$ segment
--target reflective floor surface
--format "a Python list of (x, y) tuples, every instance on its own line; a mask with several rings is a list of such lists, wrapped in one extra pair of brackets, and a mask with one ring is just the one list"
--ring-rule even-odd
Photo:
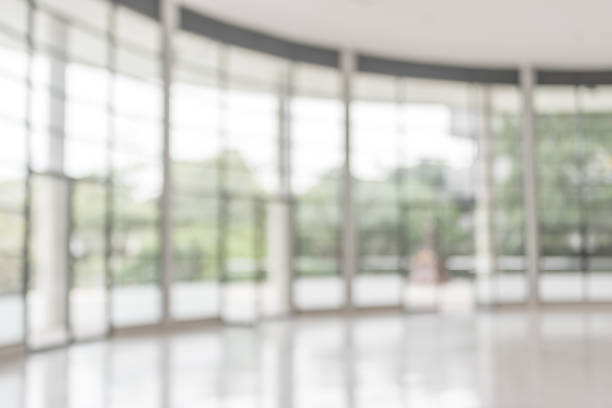
[(3, 408), (126, 407), (257, 407), (302, 408), (423, 407), (612, 407), (612, 310), (570, 311), (548, 311), (535, 315), (518, 310), (468, 315), (371, 315), (359, 317), (316, 317), (266, 323), (254, 328), (216, 328), (184, 330), (167, 335), (148, 335), (77, 345), (68, 348), (33, 354), (24, 360), (0, 362), (0, 404)]

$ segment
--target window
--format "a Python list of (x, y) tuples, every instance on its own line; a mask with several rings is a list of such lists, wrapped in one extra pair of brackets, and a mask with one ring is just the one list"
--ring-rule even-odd
[(536, 93), (536, 130), (538, 145), (538, 161), (540, 240), (541, 259), (540, 294), (543, 301), (577, 301), (588, 300), (599, 301), (612, 299), (612, 286), (610, 282), (610, 221), (607, 212), (607, 193), (610, 183), (608, 159), (611, 147), (607, 136), (610, 128), (608, 96), (611, 90), (606, 85), (592, 88), (565, 86), (538, 86)]
[(297, 63), (293, 69), (293, 88), (290, 111), (291, 123), (290, 138), (291, 164), (291, 183), (293, 198), (294, 257), (293, 266), (295, 277), (295, 300), (297, 308), (310, 309), (339, 307), (345, 300), (340, 274), (341, 244), (341, 191), (344, 161), (344, 112), (341, 100), (340, 76), (336, 70)]
[(175, 37), (176, 57), (171, 96), (172, 100), (171, 167), (173, 195), (172, 202), (174, 259), (174, 282), (172, 290), (172, 315), (178, 319), (219, 316), (219, 224), (220, 220), (219, 179), (219, 167), (221, 151), (220, 112), (221, 92), (219, 88), (219, 68), (220, 44), (184, 31), (179, 31)]
[(221, 207), (219, 232), (223, 238), (221, 274), (223, 284), (222, 318), (233, 321), (251, 321), (265, 313), (264, 306), (279, 302), (273, 289), (276, 284), (269, 273), (269, 239), (286, 226), (286, 219), (282, 217), (268, 217), (268, 212), (281, 197), (281, 164), (283, 160), (279, 114), (280, 104), (286, 88), (287, 62), (272, 56), (232, 46), (224, 46), (222, 58), (225, 63), (221, 77), (222, 101), (220, 116), (222, 121), (220, 125), (221, 136), (220, 179)]
[(406, 273), (403, 257), (406, 234), (405, 222), (402, 222), (403, 208), (400, 198), (401, 177), (400, 168), (403, 164), (402, 140), (405, 136), (401, 116), (402, 103), (401, 96), (403, 81), (399, 78), (378, 75), (360, 74), (354, 81), (354, 101), (352, 105), (352, 144), (351, 149), (358, 249), (358, 274), (354, 280), (354, 302), (359, 306), (373, 306), (398, 305), (401, 300), (401, 291), (403, 287), (403, 277)]
[[(94, 0), (62, 2), (47, 0), (40, 2), (34, 12), (34, 46), (32, 64), (32, 99), (31, 167), (33, 171), (30, 177), (31, 198), (30, 283), (28, 290), (30, 347), (38, 348), (66, 342), (69, 338), (78, 339), (102, 336), (108, 331), (106, 287), (106, 202), (109, 155), (108, 150), (108, 91), (109, 87), (107, 23), (110, 10), (108, 3)], [(86, 16), (97, 14), (100, 18), (93, 21)]]
[(499, 303), (514, 303), (526, 301), (528, 291), (525, 270), (524, 222), (523, 167), (520, 94), (517, 88), (497, 86), (491, 89), (491, 100), (492, 162), (492, 175), (494, 202), (494, 218), (496, 263), (497, 273), (493, 282), (493, 299)]
[(159, 202), (162, 184), (162, 128), (161, 39), (161, 30), (157, 22), (121, 6), (116, 8), (115, 23), (116, 47), (114, 53), (114, 74), (111, 103), (113, 107), (112, 124), (112, 166), (113, 204), (112, 253), (111, 258), (113, 287), (112, 308), (112, 320), (115, 326), (122, 326), (153, 323), (161, 318), (161, 307), (159, 281), (160, 233)]

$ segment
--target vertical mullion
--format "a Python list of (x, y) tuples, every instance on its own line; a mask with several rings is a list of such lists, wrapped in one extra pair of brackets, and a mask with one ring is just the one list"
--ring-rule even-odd
[(22, 255), (22, 274), (23, 328), (23, 344), (28, 347), (30, 334), (29, 331), (29, 317), (28, 294), (31, 276), (30, 263), (31, 225), (32, 216), (31, 212), (32, 192), (32, 156), (31, 152), (32, 140), (32, 95), (33, 91), (32, 78), (34, 51), (34, 36), (35, 32), (34, 15), (36, 7), (35, 0), (27, 0), (27, 32), (26, 36), (27, 48), (27, 68), (25, 83), (26, 90), (25, 125), (26, 172), (26, 176), (24, 182), (24, 200), (23, 207), (24, 225)]
[(170, 129), (172, 68), (174, 58), (172, 38), (175, 24), (175, 3), (168, 1), (160, 1), (160, 10), (162, 29), (162, 72), (163, 94), (163, 151), (162, 155), (163, 175), (162, 193), (160, 202), (161, 212), (161, 259), (161, 269), (162, 323), (168, 323), (172, 320), (171, 311), (171, 297), (174, 268), (173, 262), (172, 211), (172, 182), (170, 148), (171, 127)]
[(341, 53), (342, 84), (344, 111), (344, 160), (342, 198), (343, 220), (341, 237), (342, 239), (342, 270), (344, 282), (345, 300), (345, 309), (352, 309), (352, 285), (356, 267), (355, 228), (352, 175), (351, 156), (351, 99), (352, 73), (354, 69), (355, 61), (355, 53), (346, 50)]
[(583, 124), (584, 110), (581, 88), (577, 85), (574, 86), (575, 98), (575, 131), (578, 145), (579, 167), (578, 204), (579, 223), (580, 247), (580, 256), (579, 260), (581, 283), (581, 297), (583, 302), (587, 301), (588, 294), (587, 281), (590, 275), (589, 267), (590, 259), (588, 247), (589, 225), (589, 213), (586, 201), (589, 190), (587, 183), (587, 178), (585, 172), (585, 163), (587, 156), (585, 142), (585, 134)]
[(108, 74), (107, 91), (107, 101), (106, 108), (108, 124), (107, 131), (107, 173), (105, 195), (105, 235), (104, 239), (105, 251), (105, 258), (104, 262), (105, 274), (105, 296), (107, 335), (110, 336), (113, 330), (112, 313), (112, 301), (113, 279), (112, 258), (114, 254), (113, 247), (113, 236), (115, 219), (114, 214), (114, 171), (113, 158), (115, 147), (115, 122), (116, 114), (114, 105), (115, 93), (116, 65), (117, 42), (115, 37), (116, 21), (116, 0), (111, 0), (109, 5), (107, 35), (107, 70)]
[(71, 306), (70, 300), (75, 281), (74, 272), (74, 259), (70, 247), (71, 238), (74, 231), (75, 222), (74, 217), (74, 201), (75, 180), (74, 180), (65, 176), (64, 181), (66, 184), (66, 223), (67, 221), (65, 242), (66, 262), (67, 267), (66, 274), (66, 287), (65, 310), (66, 325), (67, 339), (67, 343), (74, 343), (76, 339), (74, 331), (74, 326), (70, 312)]
[(294, 278), (293, 263), (293, 249), (295, 244), (294, 231), (293, 206), (291, 184), (291, 96), (293, 81), (294, 62), (289, 60), (285, 74), (285, 78), (281, 77), (279, 88), (278, 123), (279, 171), (280, 191), (278, 204), (283, 211), (280, 211), (283, 234), (286, 239), (283, 256), (283, 263), (281, 271), (286, 273), (283, 290), (283, 307), (290, 314), (294, 310), (293, 299), (293, 282)]
[(405, 161), (404, 142), (406, 135), (406, 128), (404, 119), (402, 115), (406, 101), (406, 84), (402, 77), (395, 78), (395, 97), (396, 113), (395, 117), (396, 125), (396, 139), (395, 141), (397, 154), (396, 159), (395, 173), (396, 175), (394, 180), (396, 197), (395, 196), (396, 206), (396, 235), (397, 243), (396, 247), (397, 259), (397, 273), (401, 282), (400, 285), (398, 305), (402, 306), (403, 300), (403, 294), (404, 282), (407, 276), (404, 259), (404, 249), (406, 246), (406, 235), (404, 226), (403, 209), (403, 200), (402, 193), (404, 188), (405, 178), (405, 170), (403, 166)]
[(476, 88), (477, 102), (475, 111), (478, 115), (478, 157), (476, 177), (477, 187), (477, 202), (476, 213), (474, 214), (476, 227), (475, 232), (477, 266), (476, 271), (476, 289), (482, 288), (485, 293), (476, 292), (480, 295), (486, 295), (482, 298), (477, 296), (478, 302), (487, 305), (494, 303), (492, 285), (493, 279), (497, 269), (497, 262), (495, 212), (495, 200), (493, 175), (494, 159), (494, 142), (492, 130), (492, 110), (491, 89), (489, 85), (483, 85), (481, 89)]
[(537, 196), (538, 191), (537, 186), (536, 170), (537, 160), (534, 130), (534, 115), (533, 92), (535, 77), (534, 69), (527, 65), (520, 68), (520, 76), (523, 104), (523, 151), (524, 185), (525, 227), (525, 240), (526, 246), (527, 268), (529, 279), (529, 293), (528, 302), (530, 306), (537, 306), (539, 302), (539, 238)]
[(222, 319), (225, 304), (223, 290), (227, 280), (226, 259), (226, 241), (228, 202), (226, 188), (226, 164), (227, 130), (226, 126), (227, 106), (226, 102), (227, 82), (227, 62), (228, 46), (224, 44), (220, 43), (218, 48), (217, 73), (217, 113), (219, 116), (218, 140), (219, 152), (217, 163), (217, 262), (217, 270), (220, 294), (219, 299), (219, 314)]
[(293, 193), (293, 139), (292, 126), (293, 122), (292, 109), (292, 101), (295, 94), (295, 77), (296, 63), (292, 61), (288, 65), (284, 112), (284, 136), (285, 144), (284, 148), (285, 166), (285, 193), (283, 197), (287, 206), (287, 220), (286, 224), (288, 245), (287, 254), (286, 270), (288, 275), (287, 279), (286, 300), (286, 305), (289, 315), (293, 314), (296, 308), (294, 298), (294, 289), (296, 277), (294, 257), (296, 253), (295, 201)]

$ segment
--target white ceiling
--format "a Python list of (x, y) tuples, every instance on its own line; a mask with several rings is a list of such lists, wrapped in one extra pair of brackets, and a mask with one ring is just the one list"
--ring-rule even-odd
[(417, 61), (502, 66), (530, 63), (544, 67), (585, 68), (612, 68), (612, 0), (300, 0), (175, 0), (188, 4), (212, 17), (277, 36), (308, 43), (340, 48), (345, 47), (376, 55), (409, 59)]

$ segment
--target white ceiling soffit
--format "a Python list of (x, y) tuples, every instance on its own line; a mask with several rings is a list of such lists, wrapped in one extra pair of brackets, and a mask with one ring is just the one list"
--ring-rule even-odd
[(418, 61), (491, 66), (513, 66), (529, 63), (543, 67), (604, 69), (612, 67), (612, 48), (609, 43), (612, 36), (612, 1), (606, 0), (332, 0), (175, 0), (220, 20), (291, 40), (329, 47), (348, 48), (374, 55)]

